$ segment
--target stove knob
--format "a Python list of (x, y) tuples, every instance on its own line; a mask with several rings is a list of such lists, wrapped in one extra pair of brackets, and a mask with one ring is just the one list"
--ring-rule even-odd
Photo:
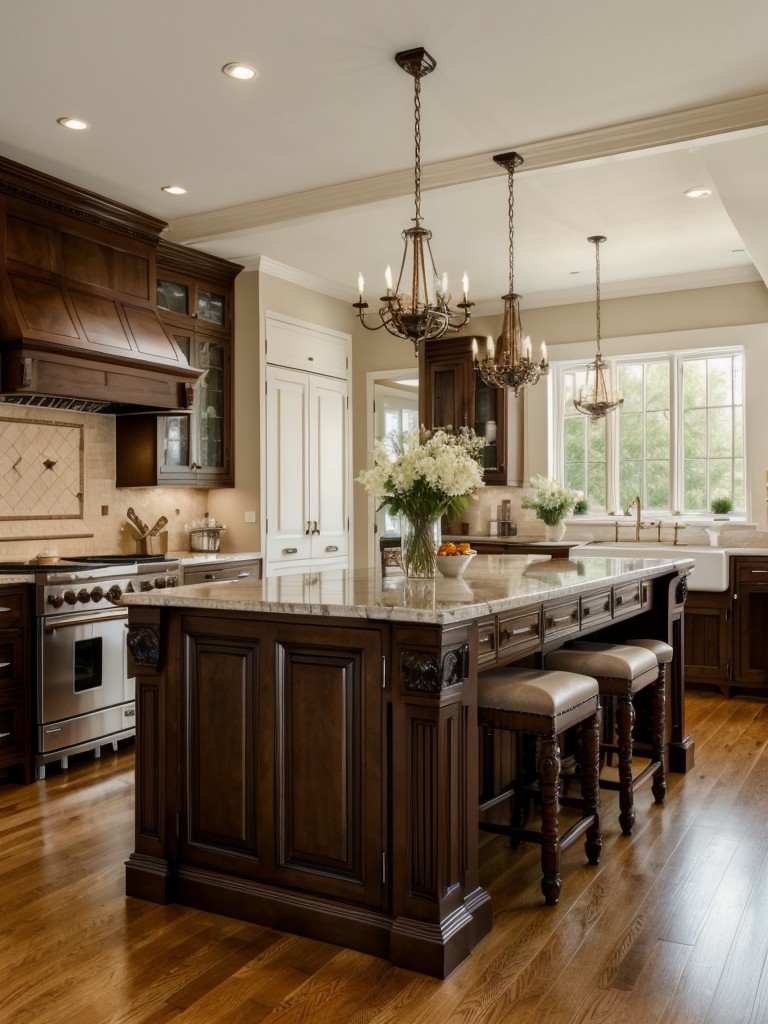
[(141, 592), (147, 592), (153, 590), (153, 585), (151, 581), (147, 580), (141, 581), (140, 588)]
[(70, 590), (64, 592), (63, 598), (66, 603), (70, 605), (75, 605), (77, 602), (77, 596), (74, 591)]
[(175, 576), (170, 576), (167, 581), (167, 587), (174, 587), (178, 586), (178, 578)]
[(92, 602), (99, 602), (103, 598), (104, 594), (103, 588), (96, 586), (91, 590), (90, 595)]
[(154, 584), (156, 588), (161, 589), (166, 588), (166, 581), (164, 577), (160, 577), (155, 579)]
[(80, 602), (84, 604), (90, 602), (91, 596), (87, 589), (83, 588), (78, 592), (77, 598)]
[(117, 603), (122, 595), (122, 591), (118, 584), (113, 584), (109, 589), (106, 594), (107, 600), (113, 603)]
[(50, 594), (47, 599), (47, 603), (53, 607), (58, 608), (62, 606), (64, 599), (62, 595), (58, 594)]

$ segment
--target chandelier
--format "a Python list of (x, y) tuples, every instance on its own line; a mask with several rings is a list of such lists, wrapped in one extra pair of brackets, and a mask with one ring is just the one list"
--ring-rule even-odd
[(587, 366), (585, 380), (577, 398), (573, 399), (575, 408), (594, 420), (604, 417), (623, 403), (623, 398), (620, 393), (613, 392), (610, 377), (610, 372), (602, 357), (600, 344), (601, 332), (600, 309), (600, 244), (606, 241), (606, 236), (597, 235), (588, 237), (588, 241), (595, 245), (596, 270), (596, 355), (594, 361)]
[(470, 320), (470, 308), (475, 304), (467, 300), (468, 284), (466, 273), (463, 278), (463, 300), (455, 305), (458, 311), (451, 309), (447, 275), (438, 276), (430, 245), (432, 233), (421, 224), (421, 120), (420, 97), (421, 79), (436, 68), (436, 61), (423, 47), (395, 54), (396, 63), (414, 78), (415, 96), (414, 104), (415, 142), (415, 207), (414, 226), (403, 230), (404, 249), (397, 282), (394, 288), (390, 266), (386, 270), (386, 294), (380, 298), (379, 321), (372, 324), (365, 319), (368, 303), (363, 300), (364, 280), (361, 273), (358, 278), (359, 301), (353, 304), (363, 326), (372, 331), (384, 327), (394, 336), (412, 341), (417, 355), (420, 341), (441, 338), (446, 332), (459, 330)]
[(503, 296), (504, 308), (502, 330), (495, 347), (491, 338), (487, 341), (484, 359), (478, 359), (477, 344), (473, 339), (474, 366), (480, 377), (486, 385), (496, 388), (510, 388), (517, 397), (520, 390), (536, 384), (542, 376), (548, 374), (549, 366), (547, 360), (545, 342), (541, 343), (541, 360), (535, 363), (532, 358), (530, 336), (523, 337), (519, 305), (521, 296), (514, 292), (514, 190), (513, 181), (515, 168), (525, 161), (516, 151), (494, 156), (494, 161), (508, 170), (509, 291)]

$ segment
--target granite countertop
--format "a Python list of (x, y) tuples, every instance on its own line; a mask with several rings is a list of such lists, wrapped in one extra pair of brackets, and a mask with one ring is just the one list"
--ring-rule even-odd
[(178, 558), (184, 565), (213, 563), (260, 559), (264, 557), (262, 552), (220, 552), (173, 551), (167, 553), (168, 557)]
[(121, 601), (128, 606), (143, 605), (278, 614), (296, 614), (443, 624), (473, 619), (483, 615), (567, 596), (601, 585), (629, 581), (672, 570), (689, 571), (695, 566), (692, 558), (667, 555), (658, 559), (598, 557), (565, 559), (526, 555), (478, 555), (469, 565), (462, 580), (439, 577), (433, 581), (407, 580), (403, 577), (386, 577), (378, 582), (372, 570), (349, 571), (339, 570), (233, 582), (206, 583), (124, 596)]

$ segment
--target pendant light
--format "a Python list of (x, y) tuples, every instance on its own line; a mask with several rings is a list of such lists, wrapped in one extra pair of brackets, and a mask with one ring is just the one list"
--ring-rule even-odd
[(445, 333), (459, 330), (469, 321), (472, 304), (467, 298), (468, 282), (465, 274), (463, 280), (463, 299), (451, 310), (447, 275), (438, 276), (430, 245), (432, 233), (421, 224), (421, 118), (420, 97), (421, 79), (436, 68), (436, 61), (423, 47), (395, 54), (396, 63), (414, 78), (415, 187), (414, 191), (415, 207), (414, 226), (402, 231), (404, 246), (399, 275), (394, 288), (390, 266), (386, 270), (386, 294), (379, 299), (378, 322), (369, 323), (366, 318), (367, 302), (363, 300), (364, 280), (361, 273), (358, 277), (359, 301), (353, 304), (363, 326), (371, 331), (384, 327), (394, 336), (412, 341), (417, 355), (421, 341), (441, 338)]
[(596, 271), (596, 355), (594, 360), (586, 369), (585, 381), (574, 403), (575, 408), (594, 420), (602, 418), (619, 407), (624, 402), (621, 394), (613, 391), (609, 370), (602, 357), (600, 344), (601, 336), (600, 303), (600, 245), (607, 240), (604, 235), (589, 236), (587, 240), (595, 245)]
[(514, 292), (514, 170), (524, 162), (522, 157), (515, 151), (494, 156), (494, 161), (507, 169), (508, 177), (509, 289), (503, 297), (504, 307), (501, 333), (494, 347), (492, 339), (488, 339), (484, 359), (478, 359), (477, 341), (473, 339), (474, 366), (482, 381), (488, 386), (500, 389), (511, 389), (517, 397), (520, 390), (536, 384), (549, 370), (546, 353), (546, 345), (542, 341), (540, 362), (532, 361), (530, 337), (523, 337), (519, 305), (521, 296)]

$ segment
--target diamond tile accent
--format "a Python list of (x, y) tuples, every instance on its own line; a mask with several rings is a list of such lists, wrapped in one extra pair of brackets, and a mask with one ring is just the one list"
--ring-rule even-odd
[(33, 420), (4, 419), (0, 418), (0, 520), (57, 519), (82, 518), (84, 494), (84, 426)]

